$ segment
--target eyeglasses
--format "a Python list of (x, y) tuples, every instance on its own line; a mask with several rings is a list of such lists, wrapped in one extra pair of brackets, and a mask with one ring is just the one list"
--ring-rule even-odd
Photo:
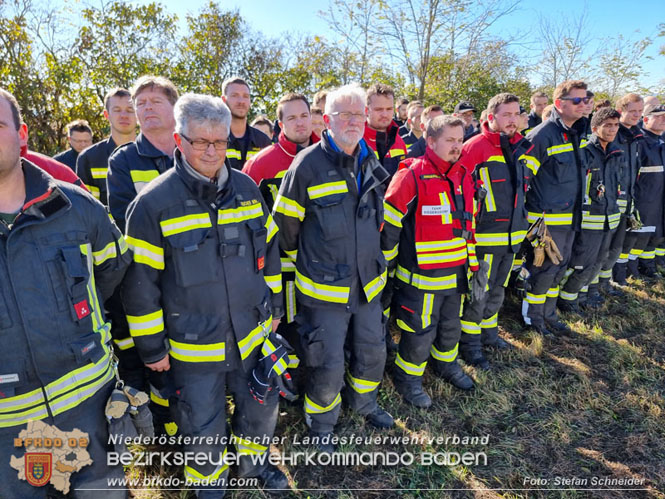
[(219, 152), (227, 150), (228, 144), (228, 140), (217, 140), (213, 142), (209, 141), (205, 139), (196, 139), (192, 140), (183, 134), (181, 132), (179, 135), (191, 144), (192, 148), (197, 151), (207, 151), (210, 145), (213, 145), (214, 149)]
[(588, 97), (562, 97), (559, 99), (569, 101), (574, 105), (578, 105), (581, 103), (588, 104), (592, 98)]
[(363, 111), (363, 113), (340, 112), (331, 112), (333, 113), (328, 113), (329, 115), (334, 116), (338, 116), (340, 120), (345, 121), (349, 121), (353, 118), (364, 121), (366, 119), (366, 115)]

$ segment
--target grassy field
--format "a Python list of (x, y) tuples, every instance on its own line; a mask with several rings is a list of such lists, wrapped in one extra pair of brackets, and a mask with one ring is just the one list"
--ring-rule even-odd
[[(464, 367), (477, 383), (474, 392), (463, 393), (427, 373), (424, 382), (435, 403), (429, 410), (416, 409), (403, 403), (387, 375), (379, 395), (383, 406), (396, 418), (396, 427), (388, 432), (379, 432), (366, 425), (363, 419), (344, 409), (337, 432), (341, 435), (369, 436), (468, 437), (489, 435), (488, 445), (435, 444), (381, 445), (343, 445), (338, 451), (377, 452), (485, 452), (488, 465), (468, 466), (426, 466), (415, 463), (409, 466), (312, 466), (303, 464), (284, 468), (294, 490), (287, 497), (366, 498), (511, 497), (665, 497), (665, 317), (665, 286), (661, 283), (634, 282), (623, 298), (613, 299), (596, 313), (581, 320), (567, 320), (574, 334), (549, 340), (523, 329), (519, 319), (519, 302), (509, 297), (500, 317), (501, 335), (515, 347), (511, 352), (491, 354), (492, 371), (486, 372)], [(287, 435), (287, 444), (273, 451), (287, 454), (312, 449), (292, 442), (296, 436), (302, 440), (307, 432), (299, 407), (283, 404), (277, 434)], [(593, 479), (635, 478), (643, 480), (642, 485), (617, 487), (618, 491), (588, 489), (608, 489), (608, 485), (594, 485)], [(190, 498), (184, 491), (135, 491), (135, 497)], [(227, 496), (246, 498), (268, 497), (263, 491), (235, 491)], [(557, 485), (557, 477), (580, 480)], [(177, 470), (152, 470), (164, 475)]]

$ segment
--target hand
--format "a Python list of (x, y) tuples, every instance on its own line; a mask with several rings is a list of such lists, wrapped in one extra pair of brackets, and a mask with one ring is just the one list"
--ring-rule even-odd
[(273, 319), (271, 324), (272, 330), (272, 332), (276, 332), (277, 329), (281, 321), (280, 317), (276, 319)]
[(154, 371), (159, 372), (168, 371), (170, 368), (170, 362), (168, 353), (165, 357), (158, 361), (153, 363), (146, 363), (145, 366)]

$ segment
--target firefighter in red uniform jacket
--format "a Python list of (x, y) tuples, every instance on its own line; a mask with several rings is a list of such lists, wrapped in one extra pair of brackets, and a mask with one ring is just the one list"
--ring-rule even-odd
[(399, 163), (406, 158), (407, 147), (399, 133), (399, 126), (392, 120), (392, 111), (394, 99), (394, 93), (391, 87), (384, 84), (374, 84), (367, 90), (367, 121), (364, 136), (365, 142), (371, 147), (382, 166), (392, 175), (397, 171)]
[(409, 167), (398, 171), (389, 185), (385, 199), (385, 223), (381, 238), (382, 248), (391, 268), (395, 269), (395, 291), (392, 308), (402, 334), (395, 362), (394, 381), (397, 389), (407, 402), (419, 407), (429, 407), (432, 399), (422, 390), (422, 378), (429, 356), (433, 356), (435, 373), (458, 388), (471, 389), (474, 383), (462, 370), (456, 360), (461, 328), (459, 316), (462, 296), (468, 289), (468, 269), (475, 272), (479, 269), (475, 253), (474, 224), (474, 202), (475, 186), (471, 172), (456, 162), (461, 153), (464, 129), (462, 120), (451, 117), (438, 117), (430, 122), (427, 129), (427, 152)]
[[(276, 144), (264, 149), (257, 155), (247, 161), (244, 166), (242, 171), (251, 177), (259, 187), (262, 195), (268, 207), (272, 211), (283, 177), (298, 152), (320, 140), (318, 136), (312, 132), (312, 123), (309, 103), (304, 95), (296, 93), (288, 93), (280, 99), (277, 109), (278, 121), (281, 130)], [(297, 329), (293, 327), (296, 311), (295, 267), (294, 261), (281, 251), (281, 264), (283, 288), (285, 304), (285, 316), (282, 321), (277, 332), (287, 339), (290, 344), (297, 350), (299, 346), (299, 340)], [(298, 364), (298, 357), (291, 355), (289, 367), (295, 368)]]
[(482, 182), (485, 196), (479, 201), (475, 239), (477, 244), (478, 258), (487, 262), (489, 269), (488, 289), (484, 299), (465, 301), (462, 319), (462, 336), (460, 342), (460, 354), (467, 363), (486, 369), (490, 366), (483, 353), (482, 346), (504, 349), (510, 346), (498, 336), (498, 313), (504, 301), (505, 289), (515, 258), (526, 235), (529, 226), (525, 204), (526, 191), (540, 164), (532, 154), (533, 147), (518, 131), (520, 109), (518, 96), (501, 92), (488, 102), (488, 121), (482, 123), (480, 133), (465, 142), (460, 161), (468, 170), (473, 171), (477, 181)]

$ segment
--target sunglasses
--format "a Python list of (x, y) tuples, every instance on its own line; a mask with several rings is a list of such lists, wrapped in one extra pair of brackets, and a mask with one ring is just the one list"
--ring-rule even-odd
[(559, 99), (569, 101), (574, 105), (578, 105), (581, 103), (588, 104), (592, 98), (588, 97), (562, 97)]

